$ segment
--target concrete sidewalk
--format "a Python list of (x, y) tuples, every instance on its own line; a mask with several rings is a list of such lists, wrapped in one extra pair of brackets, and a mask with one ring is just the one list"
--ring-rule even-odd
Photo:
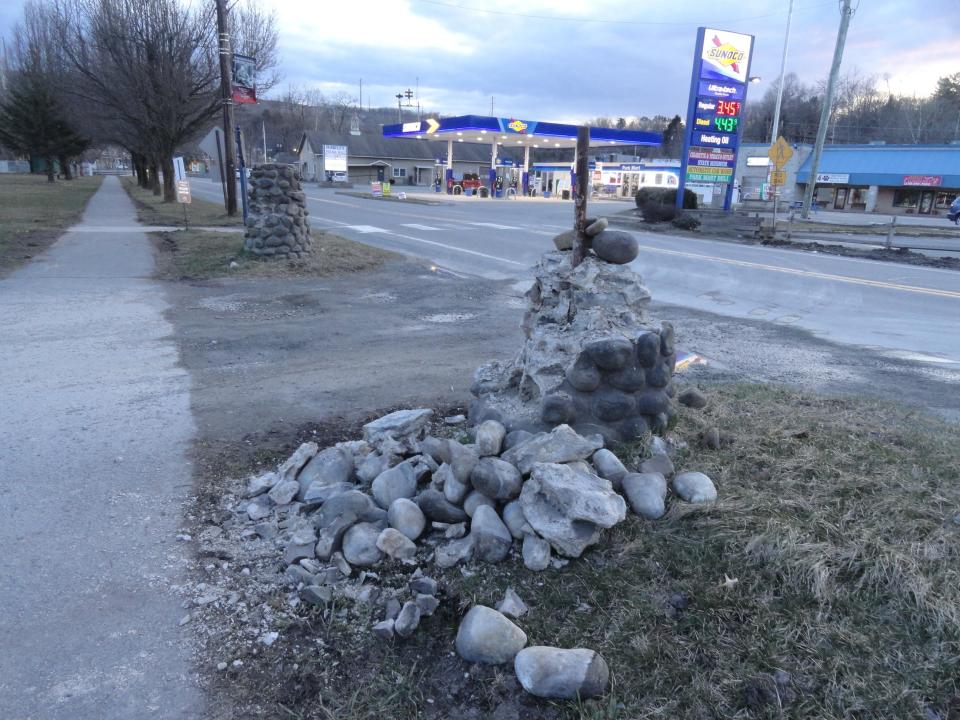
[(160, 285), (150, 279), (154, 262), (147, 237), (136, 226), (134, 207), (115, 177), (107, 177), (89, 204), (82, 221), (41, 256), (0, 283), (0, 549), (0, 718), (7, 720), (103, 720), (202, 717), (204, 708), (179, 620), (187, 613), (172, 587), (184, 580), (187, 565), (186, 546), (174, 540), (181, 521), (181, 504), (191, 491), (191, 471), (185, 456), (194, 428), (189, 402), (189, 376), (183, 370), (164, 315), (167, 305)]

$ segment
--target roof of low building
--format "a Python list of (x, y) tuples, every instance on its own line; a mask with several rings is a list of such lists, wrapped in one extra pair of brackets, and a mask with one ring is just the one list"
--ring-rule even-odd
[[(447, 145), (446, 141), (429, 141), (401, 138), (385, 138), (379, 135), (368, 134), (354, 135), (308, 131), (303, 136), (297, 150), (299, 155), (304, 139), (308, 140), (315, 153), (322, 153), (322, 145), (345, 145), (348, 149), (348, 157), (405, 160), (426, 160), (435, 161), (446, 156)], [(491, 156), (490, 147), (463, 143), (454, 143), (454, 161), (489, 163)]]
[[(889, 145), (869, 144), (865, 145), (833, 145), (824, 147), (818, 170), (819, 174), (850, 174), (850, 184), (896, 186), (913, 185), (918, 183), (905, 183), (903, 178), (915, 178), (919, 176), (928, 176), (939, 179), (934, 183), (944, 187), (960, 188), (960, 145)], [(810, 156), (798, 170), (797, 181), (803, 183), (808, 182), (812, 160)]]

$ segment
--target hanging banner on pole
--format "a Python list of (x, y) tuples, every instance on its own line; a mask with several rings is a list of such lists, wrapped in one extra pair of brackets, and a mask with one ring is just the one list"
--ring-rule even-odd
[(234, 103), (257, 103), (255, 86), (256, 70), (256, 62), (254, 57), (234, 54), (232, 58), (232, 95)]

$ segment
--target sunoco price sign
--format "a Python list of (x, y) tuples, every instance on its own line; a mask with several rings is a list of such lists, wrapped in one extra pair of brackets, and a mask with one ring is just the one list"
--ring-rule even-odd
[(702, 27), (698, 30), (696, 50), (690, 88), (686, 131), (682, 161), (684, 169), (677, 197), (678, 205), (682, 202), (685, 181), (727, 184), (724, 208), (729, 209), (732, 193), (732, 183), (742, 131), (742, 125), (753, 45), (753, 36)]

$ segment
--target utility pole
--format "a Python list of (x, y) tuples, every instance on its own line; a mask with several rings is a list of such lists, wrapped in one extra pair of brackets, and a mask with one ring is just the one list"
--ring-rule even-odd
[(808, 218), (813, 198), (820, 161), (828, 127), (832, 108), (833, 95), (842, 59), (849, 23), (853, 13), (851, 6), (851, 0), (842, 0), (841, 17), (832, 65), (825, 94), (816, 140), (811, 161), (810, 174), (805, 190), (801, 214), (804, 219)]
[(577, 131), (575, 167), (576, 192), (574, 207), (574, 228), (575, 234), (572, 252), (571, 264), (574, 268), (582, 262), (586, 254), (587, 239), (586, 228), (587, 198), (589, 185), (588, 180), (588, 154), (590, 139), (590, 129), (586, 126), (578, 126)]
[(262, 120), (262, 133), (263, 155), (264, 157), (263, 162), (266, 163), (268, 162), (267, 153), (267, 143), (265, 129), (265, 121)]
[(792, 16), (793, 0), (789, 0), (788, 15), (782, 57), (778, 92), (775, 107), (770, 141), (771, 145), (775, 144), (778, 138), (779, 132), (779, 125), (783, 93), (784, 89), (785, 69), (786, 64)]
[(236, 149), (234, 143), (234, 123), (233, 114), (231, 62), (232, 58), (229, 33), (227, 27), (227, 12), (224, 0), (215, 0), (217, 17), (220, 72), (221, 76), (221, 93), (223, 105), (223, 116), (225, 155), (226, 211), (228, 216), (235, 216), (237, 212), (237, 198), (235, 177), (236, 161)]

